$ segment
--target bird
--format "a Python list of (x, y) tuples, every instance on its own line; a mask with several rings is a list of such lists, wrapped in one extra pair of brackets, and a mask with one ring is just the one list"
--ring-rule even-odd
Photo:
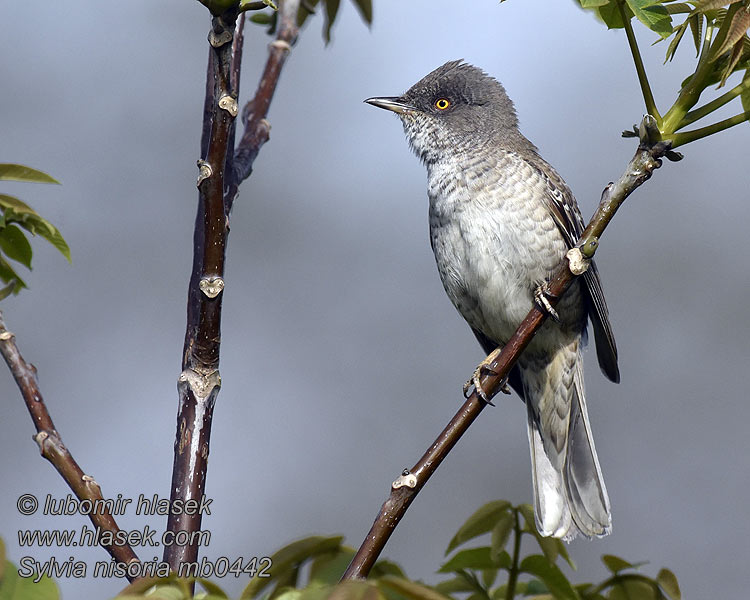
[[(603, 537), (611, 532), (610, 503), (594, 444), (585, 398), (582, 350), (586, 342), (588, 320), (592, 322), (599, 366), (606, 377), (617, 384), (620, 379), (617, 350), (598, 270), (593, 260), (583, 276), (576, 279), (553, 310), (545, 296), (549, 277), (585, 228), (576, 200), (562, 177), (541, 157), (537, 148), (520, 132), (515, 107), (501, 83), (476, 66), (455, 59), (431, 72), (398, 97), (371, 97), (364, 102), (393, 112), (400, 118), (410, 147), (426, 167), (430, 240), (443, 288), (488, 355), (504, 346), (534, 304), (546, 308), (553, 318), (546, 320), (510, 372), (507, 382), (525, 403), (531, 459), (535, 521), (539, 534), (570, 540), (580, 533), (588, 538)], [(464, 388), (472, 386), (486, 400), (477, 375), (489, 364), (486, 358)]]

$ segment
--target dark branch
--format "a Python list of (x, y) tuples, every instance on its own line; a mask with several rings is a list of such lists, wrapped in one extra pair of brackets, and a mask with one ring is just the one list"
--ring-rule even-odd
[[(7, 330), (0, 312), (0, 350), (21, 392), (37, 432), (33, 439), (37, 442), (42, 456), (51, 463), (67, 483), (78, 499), (94, 502), (104, 500), (99, 486), (92, 476), (86, 475), (69, 452), (56, 429), (44, 402), (38, 383), (35, 367), (24, 360), (17, 347), (14, 334)], [(97, 511), (90, 512), (89, 517), (93, 525), (103, 531), (108, 531), (116, 535), (120, 530), (113, 516), (107, 510)], [(117, 562), (127, 564), (134, 561), (138, 562), (138, 558), (129, 545), (101, 545)]]
[[(188, 296), (187, 325), (181, 373), (178, 384), (180, 403), (178, 412), (171, 494), (171, 501), (192, 499), (199, 500), (204, 493), (213, 409), (220, 385), (219, 365), (221, 312), (224, 282), (223, 276), (228, 232), (228, 216), (239, 185), (249, 174), (260, 147), (268, 138), (268, 127), (265, 118), (286, 56), (298, 33), (296, 22), (298, 0), (285, 0), (280, 3), (279, 33), (270, 46), (270, 55), (255, 98), (251, 103), (257, 110), (246, 111), (245, 131), (237, 152), (233, 153), (242, 56), (244, 19), (235, 33), (237, 13), (233, 10), (214, 18), (209, 40), (210, 44), (204, 113), (199, 182), (199, 203), (194, 236), (194, 258)], [(164, 560), (177, 572), (181, 563), (194, 562), (199, 554), (197, 545), (165, 547)], [(169, 531), (199, 531), (202, 515), (169, 515), (167, 527)], [(253, 157), (247, 160), (248, 148)]]
[(213, 107), (215, 103), (214, 94), (214, 50), (209, 45), (209, 50), (207, 63), (206, 84), (203, 114), (203, 123), (201, 139), (200, 154), (201, 159), (205, 159), (207, 154), (212, 125)]
[[(200, 499), (204, 495), (213, 408), (220, 385), (219, 365), (221, 314), (224, 267), (227, 236), (227, 218), (224, 205), (225, 167), (229, 145), (231, 125), (237, 113), (236, 97), (230, 88), (233, 37), (237, 15), (235, 9), (213, 19), (209, 40), (211, 46), (203, 128), (203, 132), (209, 131), (204, 160), (199, 161), (200, 173), (198, 182), (199, 198), (194, 237), (194, 260), (188, 294), (187, 325), (181, 373), (178, 382), (179, 401), (170, 502)], [(196, 561), (198, 553), (197, 542), (188, 546), (172, 545), (165, 547), (164, 559), (173, 571), (178, 571), (180, 563)], [(202, 514), (169, 514), (167, 528), (171, 532), (184, 531), (190, 533), (200, 530)]]
[[(390, 494), (361, 546), (341, 579), (366, 578), (393, 531), (418, 493), (443, 460), (483, 409), (485, 404), (474, 392), (465, 403), (429, 449), (410, 471), (406, 471), (394, 484)], [(655, 169), (661, 166), (661, 158), (669, 151), (670, 145), (662, 142), (652, 145), (642, 142), (627, 169), (617, 182), (606, 187), (597, 211), (582, 235), (575, 249), (570, 251), (549, 280), (550, 304), (554, 307), (576, 277), (585, 271), (586, 259), (593, 257), (601, 235), (619, 207), (632, 192), (649, 178)], [(504, 347), (496, 360), (488, 365), (488, 372), (481, 380), (481, 386), (489, 398), (493, 397), (523, 351), (546, 319), (547, 314), (535, 305)], [(583, 263), (575, 260), (576, 254), (584, 259)], [(650, 127), (641, 127), (643, 132)]]

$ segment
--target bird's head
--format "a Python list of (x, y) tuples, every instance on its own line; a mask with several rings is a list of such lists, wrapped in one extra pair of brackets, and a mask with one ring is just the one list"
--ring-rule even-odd
[(402, 120), (407, 138), (414, 152), (426, 163), (430, 164), (457, 153), (472, 152), (489, 145), (503, 146), (505, 142), (515, 141), (519, 136), (517, 119), (514, 107), (501, 84), (478, 68), (458, 60), (446, 63), (423, 78), (402, 95), (397, 97), (379, 97), (369, 98), (364, 102), (395, 112)]

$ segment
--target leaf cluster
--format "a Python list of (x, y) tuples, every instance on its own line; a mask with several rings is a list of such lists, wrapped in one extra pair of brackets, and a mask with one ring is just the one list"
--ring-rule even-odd
[[(514, 506), (503, 499), (485, 504), (469, 517), (452, 538), (446, 551), (450, 557), (437, 571), (449, 577), (434, 585), (409, 579), (400, 565), (386, 560), (377, 561), (366, 581), (338, 582), (355, 554), (354, 549), (344, 545), (341, 537), (312, 536), (291, 543), (272, 555), (268, 577), (254, 577), (241, 594), (240, 600), (499, 600), (522, 597), (540, 600), (623, 600), (633, 598), (641, 600), (680, 600), (681, 595), (676, 576), (667, 569), (660, 570), (656, 578), (650, 578), (637, 570), (645, 563), (634, 564), (613, 555), (606, 555), (601, 558), (611, 575), (600, 583), (573, 584), (557, 564), (562, 558), (571, 568), (575, 567), (564, 543), (559, 539), (540, 536), (536, 528), (532, 506), (525, 504)], [(229, 598), (217, 585), (203, 579), (186, 580), (172, 577), (139, 580), (126, 588), (116, 600), (142, 598), (172, 600), (191, 599), (190, 583), (197, 582), (205, 589), (194, 597), (209, 600)], [(490, 545), (461, 549), (466, 543), (486, 534), (490, 535)], [(521, 555), (522, 540), (529, 540), (535, 548), (530, 554)]]
[[(58, 229), (40, 215), (27, 204), (16, 197), (0, 192), (0, 276), (0, 280), (6, 285), (0, 289), (0, 300), (11, 294), (18, 294), (21, 289), (28, 287), (25, 282), (16, 271), (16, 267), (8, 260), (15, 261), (30, 270), (33, 251), (26, 234), (38, 235), (48, 241), (70, 261), (70, 249)], [(0, 180), (26, 182), (49, 183), (60, 183), (52, 177), (38, 170), (22, 165), (6, 163), (0, 163)]]
[[(750, 38), (747, 33), (750, 28), (750, 0), (694, 0), (687, 2), (672, 0), (577, 0), (580, 6), (591, 11), (610, 28), (622, 28), (626, 31), (648, 112), (657, 122), (658, 138), (651, 141), (669, 140), (674, 147), (717, 133), (727, 128), (750, 120)], [(696, 54), (695, 68), (683, 80), (675, 102), (662, 116), (654, 100), (632, 27), (633, 18), (659, 36), (658, 42), (668, 40), (665, 62), (671, 61), (689, 29)], [(678, 132), (692, 123), (709, 115), (739, 95), (743, 112), (730, 118), (692, 131)], [(709, 87), (717, 84), (720, 89), (734, 73), (743, 73), (742, 81), (729, 91), (702, 106), (695, 108), (702, 94)]]
[[(676, 577), (667, 569), (662, 569), (654, 580), (636, 571), (643, 563), (633, 564), (612, 555), (606, 555), (601, 558), (612, 575), (598, 584), (589, 583), (573, 584), (556, 563), (561, 557), (572, 569), (576, 569), (561, 539), (541, 536), (537, 531), (532, 507), (526, 503), (514, 507), (507, 501), (494, 501), (482, 506), (463, 524), (451, 541), (446, 553), (484, 534), (490, 533), (490, 545), (457, 551), (438, 571), (452, 574), (452, 578), (435, 586), (436, 590), (445, 594), (468, 593), (468, 600), (498, 600), (515, 598), (519, 596), (548, 600), (617, 600), (631, 598), (646, 600), (679, 600), (681, 596)], [(529, 540), (538, 552), (521, 556), (522, 540)]]
[[(298, 24), (300, 28), (311, 16), (315, 14), (318, 7), (322, 6), (324, 15), (323, 36), (327, 44), (331, 41), (331, 34), (333, 25), (339, 13), (340, 5), (340, 0), (301, 0), (297, 17)], [(265, 12), (254, 13), (250, 18), (250, 22), (268, 26), (267, 34), (274, 35), (276, 27), (276, 12)], [(368, 26), (372, 24), (373, 14), (372, 0), (352, 0), (361, 17)]]

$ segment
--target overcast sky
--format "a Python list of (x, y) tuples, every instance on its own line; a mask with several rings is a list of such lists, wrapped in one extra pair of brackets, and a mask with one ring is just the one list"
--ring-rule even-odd
[[(346, 1), (327, 48), (321, 39), (322, 16), (310, 20), (288, 62), (270, 112), (272, 133), (234, 207), (225, 281), (220, 395), (215, 410), (207, 487), (213, 514), (202, 523), (212, 534), (206, 557), (266, 556), (288, 541), (310, 534), (341, 534), (358, 547), (399, 471), (415, 462), (460, 405), (461, 386), (483, 355), (473, 336), (444, 295), (429, 247), (424, 169), (409, 151), (397, 118), (361, 102), (369, 96), (398, 94), (445, 61), (462, 57), (497, 77), (517, 104), (522, 130), (569, 182), (588, 218), (605, 185), (620, 175), (636, 146), (619, 133), (639, 121), (644, 109), (623, 32), (609, 32), (572, 2), (517, 0), (379, 2), (369, 31)], [(63, 439), (83, 468), (101, 484), (105, 496), (168, 495), (197, 191), (195, 187), (209, 21), (206, 9), (193, 0), (128, 1), (114, 4), (5, 2), (0, 12), (0, 162), (19, 162), (45, 170), (63, 182), (61, 187), (3, 183), (1, 191), (22, 197), (60, 228), (72, 248), (73, 266), (42, 241), (35, 240), (34, 271), (26, 278), (31, 288), (0, 306), (25, 358), (36, 365), (45, 399)], [(593, 430), (612, 505), (614, 532), (604, 540), (573, 542), (577, 581), (601, 580), (607, 575), (598, 557), (606, 552), (649, 563), (643, 570), (653, 576), (663, 565), (675, 570), (686, 598), (741, 597), (750, 585), (747, 566), (750, 406), (746, 382), (749, 360), (747, 225), (750, 220), (747, 161), (748, 126), (684, 147), (685, 161), (666, 164), (629, 199), (608, 230), (597, 255), (619, 348), (622, 384), (612, 385), (600, 375), (593, 350), (587, 353), (586, 381)], [(421, 493), (384, 551), (413, 577), (435, 582), (446, 545), (461, 521), (488, 500), (531, 501), (531, 482), (524, 407), (516, 397), (501, 397), (496, 408), (485, 411)], [(22, 493), (63, 497), (70, 491), (30, 440), (34, 429), (10, 374), (0, 368), (4, 413), (0, 429), (0, 532), (11, 558), (109, 560), (101, 548), (19, 549), (18, 528), (82, 528), (84, 517), (21, 516), (15, 502)], [(653, 34), (640, 35), (660, 108), (670, 104), (693, 56), (687, 42), (672, 65), (663, 68), (664, 44), (652, 48)], [(250, 97), (265, 59), (268, 38), (260, 27), (248, 27), (241, 101)], [(125, 581), (61, 579), (64, 599), (113, 596)], [(122, 529), (165, 528), (165, 519), (129, 513), (119, 522)], [(235, 595), (244, 583), (227, 577), (216, 581)], [(161, 557), (161, 549), (138, 551), (142, 559)]]

